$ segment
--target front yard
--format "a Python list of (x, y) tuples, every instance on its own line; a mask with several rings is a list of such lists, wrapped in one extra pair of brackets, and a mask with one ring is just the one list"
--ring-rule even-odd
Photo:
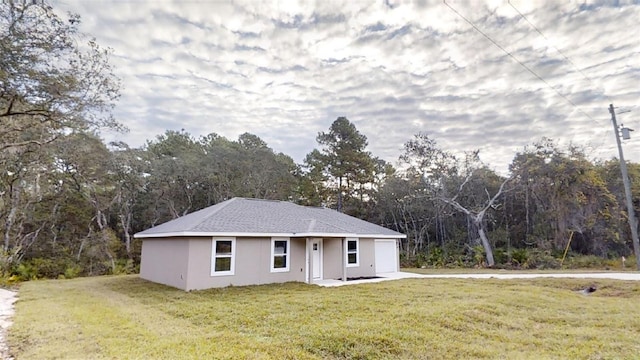
[[(640, 283), (609, 280), (554, 279), (514, 280), (413, 279), (331, 288), (292, 283), (287, 284), (229, 288), (188, 293), (141, 280), (136, 275), (28, 282), (21, 285), (13, 326), (8, 334), (11, 353), (18, 359), (190, 359), (325, 359), (337, 358), (360, 359), (382, 358), (431, 359), (492, 358), (572, 358), (589, 359), (612, 358), (635, 358), (640, 351), (637, 337), (640, 331)], [(588, 297), (575, 291), (593, 284), (599, 289)]]

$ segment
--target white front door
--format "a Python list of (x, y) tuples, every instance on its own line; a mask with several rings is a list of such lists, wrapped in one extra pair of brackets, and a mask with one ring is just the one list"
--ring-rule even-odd
[(312, 239), (311, 245), (312, 249), (312, 279), (322, 279), (322, 239)]

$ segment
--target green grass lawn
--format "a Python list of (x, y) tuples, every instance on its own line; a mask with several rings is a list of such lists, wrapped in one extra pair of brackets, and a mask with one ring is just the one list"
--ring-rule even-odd
[[(9, 334), (9, 345), (16, 359), (335, 359), (403, 358), (408, 359), (461, 359), (476, 358), (533, 359), (556, 358), (603, 359), (637, 358), (640, 353), (640, 284), (636, 282), (567, 279), (511, 280), (412, 279), (330, 288), (294, 283), (260, 286), (226, 288), (189, 293), (143, 281), (135, 275), (27, 282), (21, 285), (13, 325)], [(574, 291), (594, 283), (599, 290), (588, 296)]]

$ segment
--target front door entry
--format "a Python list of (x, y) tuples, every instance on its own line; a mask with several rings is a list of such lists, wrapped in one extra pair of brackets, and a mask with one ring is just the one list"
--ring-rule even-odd
[(322, 279), (322, 239), (313, 239), (311, 244), (312, 248), (312, 275), (313, 279)]

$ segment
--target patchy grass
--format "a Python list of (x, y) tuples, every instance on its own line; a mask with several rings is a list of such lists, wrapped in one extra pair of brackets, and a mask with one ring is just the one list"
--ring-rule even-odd
[[(21, 286), (14, 323), (9, 335), (11, 351), (17, 359), (87, 359), (202, 359), (361, 359), (382, 358), (405, 359), (514, 358), (522, 359), (561, 358), (599, 359), (606, 358), (635, 358), (640, 351), (637, 335), (640, 330), (640, 283), (606, 280), (556, 279), (516, 280), (412, 279), (330, 288), (294, 283), (246, 287), (234, 287), (189, 293), (144, 281), (135, 276), (105, 277), (27, 282)], [(595, 284), (599, 290), (588, 297), (575, 291)]]

